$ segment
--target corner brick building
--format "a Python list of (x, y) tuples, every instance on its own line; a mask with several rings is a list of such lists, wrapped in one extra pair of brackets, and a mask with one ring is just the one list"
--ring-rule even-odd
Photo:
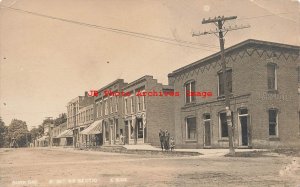
[[(234, 127), (234, 143), (235, 147), (249, 147), (258, 148), (279, 147), (283, 146), (288, 147), (300, 146), (300, 100), (299, 91), (300, 73), (299, 46), (295, 46), (269, 42), (254, 40), (247, 40), (225, 50), (225, 56), (227, 65), (228, 85), (230, 93), (230, 102)], [(217, 53), (174, 71), (168, 75), (170, 85), (174, 86), (174, 91), (178, 91), (181, 93), (180, 97), (174, 97), (174, 123), (176, 148), (213, 148), (228, 147), (228, 132), (226, 119), (225, 106), (224, 89), (220, 56), (220, 53)], [(211, 91), (214, 95), (210, 97), (194, 96), (185, 95), (186, 91)]]

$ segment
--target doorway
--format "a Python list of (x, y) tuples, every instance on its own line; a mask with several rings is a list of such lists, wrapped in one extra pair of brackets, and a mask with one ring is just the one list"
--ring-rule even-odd
[(204, 117), (204, 132), (205, 130), (204, 137), (204, 147), (210, 147), (211, 145), (211, 127), (210, 118), (210, 114), (205, 114)]
[(240, 136), (239, 141), (240, 139), (240, 145), (243, 146), (249, 146), (249, 119), (248, 110), (246, 109), (240, 109), (239, 112), (239, 122), (240, 132)]
[(124, 138), (125, 144), (129, 144), (129, 130), (128, 121), (125, 121), (125, 130), (124, 135), (125, 137)]

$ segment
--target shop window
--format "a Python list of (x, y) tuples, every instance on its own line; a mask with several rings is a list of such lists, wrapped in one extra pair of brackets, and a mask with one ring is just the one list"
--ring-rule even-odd
[(278, 136), (278, 110), (276, 109), (269, 109), (268, 114), (269, 112), (269, 135), (272, 136)]
[(116, 140), (119, 140), (119, 128), (118, 119), (116, 119), (115, 122), (115, 134)]
[(185, 101), (186, 103), (190, 103), (195, 101), (195, 95), (193, 94), (191, 94), (191, 92), (195, 92), (195, 81), (190, 81), (191, 82), (187, 82), (185, 85)]
[(270, 64), (267, 64), (267, 76), (268, 90), (277, 90), (277, 73), (276, 71), (277, 67), (276, 67), (277, 65), (272, 63), (268, 63)]
[[(223, 72), (222, 71), (218, 73), (218, 95), (221, 96), (225, 95), (225, 91), (224, 78)], [(226, 82), (228, 93), (232, 93), (232, 70), (230, 69), (231, 70), (226, 70)]]
[(130, 120), (129, 124), (130, 122), (130, 139), (134, 139), (134, 129), (132, 121)]
[(223, 112), (219, 114), (219, 123), (221, 130), (220, 128), (221, 138), (226, 137), (228, 137), (228, 128), (227, 121), (226, 112)]
[(109, 128), (108, 123), (105, 123), (105, 141), (109, 141)]
[(186, 118), (186, 139), (189, 140), (196, 140), (196, 117), (188, 117), (190, 118)]

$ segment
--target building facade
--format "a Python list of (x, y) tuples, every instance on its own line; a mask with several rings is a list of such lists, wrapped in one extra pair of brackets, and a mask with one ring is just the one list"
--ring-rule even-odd
[(113, 82), (105, 86), (98, 90), (98, 95), (95, 99), (95, 110), (94, 117), (97, 122), (102, 128), (96, 131), (99, 132), (99, 140), (101, 140), (100, 145), (111, 145), (120, 144), (120, 133), (123, 133), (124, 127), (124, 121), (122, 117), (122, 107), (121, 102), (122, 96), (115, 96), (104, 93), (110, 91), (115, 93), (118, 92), (122, 92), (127, 83), (125, 83), (123, 79), (118, 79)]
[[(230, 93), (230, 108), (232, 112), (232, 119), (234, 127), (234, 143), (235, 147), (251, 147), (255, 148), (278, 147), (284, 146), (292, 147), (300, 145), (300, 133), (299, 84), (300, 80), (299, 63), (299, 46), (294, 46), (269, 42), (254, 40), (247, 40), (225, 50), (227, 80), (226, 84)], [(189, 148), (215, 148), (228, 147), (228, 130), (225, 109), (224, 84), (220, 56), (220, 52), (210, 56), (174, 71), (168, 75), (169, 79), (169, 84), (174, 86), (174, 91), (181, 92), (180, 97), (174, 97), (174, 111), (175, 135), (176, 147)], [(186, 94), (191, 92), (196, 94)]]
[(89, 124), (93, 122), (94, 118), (94, 97), (89, 97), (87, 92), (86, 91), (84, 96), (79, 96), (71, 100), (67, 105), (67, 129), (69, 129), (73, 131), (73, 143), (74, 147), (79, 147), (82, 142), (83, 142), (83, 138), (80, 134), (80, 131), (84, 130)]
[(123, 112), (123, 116), (124, 124), (122, 132), (120, 132), (124, 138), (124, 144), (141, 144), (148, 143), (152, 145), (159, 145), (159, 138), (158, 134), (160, 129), (169, 131), (171, 135), (174, 135), (174, 127), (173, 98), (176, 96), (166, 96), (162, 94), (164, 93), (174, 92), (173, 87), (159, 83), (152, 76), (146, 75), (130, 83), (124, 88), (124, 92), (129, 94), (126, 96), (122, 97)]

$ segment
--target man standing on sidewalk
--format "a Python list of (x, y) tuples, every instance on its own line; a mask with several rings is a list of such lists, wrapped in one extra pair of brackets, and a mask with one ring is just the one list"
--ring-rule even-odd
[(160, 129), (159, 136), (161, 146), (162, 150), (163, 151), (165, 139), (165, 135), (163, 131)]

